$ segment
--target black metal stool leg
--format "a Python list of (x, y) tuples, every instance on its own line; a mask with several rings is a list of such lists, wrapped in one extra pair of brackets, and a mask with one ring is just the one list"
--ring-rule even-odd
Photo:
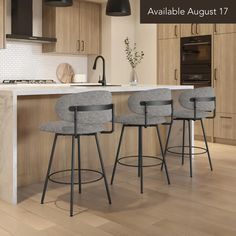
[(70, 214), (71, 218), (73, 215), (73, 211), (74, 195), (74, 153), (75, 149), (74, 151), (75, 147), (75, 138), (76, 137), (72, 136), (72, 149), (71, 164), (71, 185), (70, 200)]
[(159, 141), (161, 152), (163, 160), (163, 163), (165, 168), (167, 180), (169, 185), (170, 185), (170, 181), (167, 167), (165, 159), (166, 152), (164, 152), (161, 139), (159, 128), (159, 127), (157, 124), (156, 128)]
[(77, 138), (78, 144), (78, 180), (79, 190), (79, 194), (83, 193), (82, 192), (81, 176), (81, 157), (80, 142), (80, 138), (79, 134)]
[(210, 168), (212, 172), (213, 170), (210, 154), (208, 144), (206, 137), (205, 129), (204, 126), (203, 121), (201, 118), (201, 123), (204, 139), (206, 148), (209, 162)]
[(116, 157), (113, 169), (111, 181), (111, 186), (113, 183), (114, 179), (117, 165), (120, 152), (121, 145), (123, 137), (124, 131), (125, 126), (123, 124), (120, 137), (117, 151), (116, 156)]
[(184, 158), (185, 154), (184, 156), (185, 152), (184, 154), (185, 150), (185, 120), (183, 120), (183, 135), (182, 150), (182, 165), (184, 165)]
[(55, 149), (57, 140), (58, 134), (55, 134), (55, 135), (52, 148), (50, 158), (47, 172), (44, 185), (43, 190), (42, 196), (41, 199), (41, 204), (45, 203), (44, 202), (46, 192), (48, 184), (49, 177), (50, 173), (53, 160)]
[(140, 179), (141, 175), (141, 158), (139, 157), (139, 153), (140, 139), (139, 133), (140, 131), (138, 126), (138, 146), (139, 144), (138, 149), (138, 164), (137, 162), (138, 170), (138, 176)]
[(101, 167), (103, 174), (104, 181), (106, 189), (108, 199), (109, 203), (110, 205), (111, 203), (111, 198), (108, 185), (106, 175), (104, 166), (102, 156), (100, 147), (99, 143), (98, 136), (96, 133), (95, 136), (98, 152), (100, 161)]
[[(166, 157), (167, 150), (169, 142), (171, 132), (172, 128), (172, 126), (173, 122), (171, 122), (168, 133), (166, 142), (165, 147), (164, 156)], [(161, 168), (161, 172), (163, 169), (164, 163), (162, 163)]]
[(192, 177), (192, 139), (191, 124), (191, 120), (188, 120), (189, 135), (189, 152), (190, 166), (190, 177)]
[(139, 167), (138, 167), (140, 170), (140, 189), (142, 195), (143, 193), (143, 162), (142, 151), (143, 153), (142, 148), (142, 126), (139, 126), (138, 137), (139, 135), (138, 142), (138, 151)]

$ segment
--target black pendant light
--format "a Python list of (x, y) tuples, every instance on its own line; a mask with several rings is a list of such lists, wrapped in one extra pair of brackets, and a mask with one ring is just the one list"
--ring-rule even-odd
[(131, 15), (131, 9), (129, 0), (108, 0), (106, 10), (106, 15), (113, 16), (127, 16)]
[(73, 0), (45, 0), (45, 4), (49, 6), (61, 7), (65, 7), (72, 6), (73, 4)]

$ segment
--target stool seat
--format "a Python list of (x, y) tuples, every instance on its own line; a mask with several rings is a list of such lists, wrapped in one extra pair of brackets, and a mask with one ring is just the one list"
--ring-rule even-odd
[[(104, 180), (105, 187), (109, 204), (111, 204), (111, 198), (108, 185), (103, 160), (102, 153), (99, 140), (98, 133), (112, 134), (114, 130), (114, 106), (112, 103), (112, 94), (107, 91), (91, 91), (87, 92), (82, 92), (63, 96), (56, 101), (55, 110), (60, 120), (46, 123), (41, 126), (40, 130), (44, 132), (54, 133), (54, 139), (51, 151), (46, 177), (44, 182), (43, 191), (41, 198), (41, 204), (44, 204), (44, 202), (49, 181), (59, 184), (70, 184), (70, 216), (74, 216), (74, 185), (78, 185), (78, 193), (82, 194), (82, 184), (86, 184), (96, 182), (102, 179)], [(101, 167), (101, 171), (82, 168), (81, 157), (81, 136), (94, 136), (95, 138), (99, 161)], [(67, 136), (71, 137), (71, 164), (70, 169), (66, 169), (52, 172), (53, 161), (58, 137)], [(83, 182), (81, 176), (82, 171), (97, 173), (102, 176), (94, 180)], [(70, 181), (61, 181), (50, 178), (53, 176), (60, 173), (66, 173), (70, 173)], [(77, 154), (77, 170), (75, 167), (75, 154)], [(75, 181), (75, 171), (78, 171), (77, 181)], [(111, 128), (108, 130), (107, 124), (111, 124)], [(74, 151), (77, 145), (77, 153)], [(88, 148), (94, 148), (89, 146), (88, 146)]]
[[(126, 125), (140, 125), (144, 126), (145, 124), (145, 116), (140, 114), (129, 114), (127, 115), (123, 115), (115, 117), (115, 122), (118, 123)], [(165, 117), (161, 117), (149, 115), (147, 118), (147, 125), (153, 125), (162, 124), (166, 122), (166, 121)]]
[(196, 117), (194, 117), (194, 111), (192, 110), (180, 110), (178, 111), (174, 111), (174, 118), (181, 119), (196, 119), (194, 118), (200, 119), (209, 117), (211, 114), (210, 112), (198, 111), (196, 111)]
[[(43, 131), (47, 132), (56, 133), (64, 135), (73, 135), (74, 133), (74, 124), (73, 122), (61, 121), (55, 121), (53, 122), (49, 122), (42, 125), (41, 124), (40, 130)], [(77, 129), (77, 134), (82, 134), (80, 135), (86, 134), (97, 133), (101, 132), (105, 130), (104, 126), (101, 124), (78, 124)]]
[[(143, 158), (157, 158), (143, 154), (143, 129), (151, 127), (156, 129), (157, 139), (159, 142), (161, 154), (161, 159), (162, 163), (165, 168), (166, 176), (169, 185), (170, 183), (169, 176), (167, 166), (165, 160), (165, 156), (166, 152), (164, 150), (167, 148), (163, 148), (162, 143), (159, 127), (159, 125), (170, 125), (173, 120), (173, 102), (171, 98), (171, 91), (168, 89), (153, 89), (155, 90), (144, 91), (133, 93), (128, 99), (129, 112), (130, 113), (115, 117), (115, 122), (122, 124), (122, 127), (119, 141), (117, 149), (115, 162), (113, 168), (112, 176), (111, 180), (111, 184), (113, 184), (117, 166), (117, 164), (130, 167), (137, 167), (138, 171), (138, 176), (140, 180), (140, 193), (143, 194), (143, 167), (151, 167), (155, 165), (144, 165)], [(138, 138), (137, 147), (139, 153), (128, 156), (120, 157), (120, 152), (125, 128), (129, 128), (130, 127), (139, 129), (138, 130), (137, 134)], [(137, 156), (137, 164), (131, 165), (126, 163), (122, 163), (121, 160), (128, 158), (132, 158)], [(167, 122), (167, 117), (172, 121)], [(134, 144), (132, 142), (132, 149)], [(168, 140), (165, 141), (168, 143)], [(125, 145), (129, 145), (128, 143)]]
[[(192, 167), (192, 156), (196, 155), (196, 152), (192, 152), (193, 148), (199, 148), (192, 145), (192, 122), (200, 121), (202, 130), (203, 137), (205, 144), (205, 148), (200, 148), (206, 152), (198, 154), (202, 154), (207, 153), (209, 163), (211, 171), (213, 170), (210, 154), (205, 131), (203, 119), (211, 119), (215, 118), (216, 112), (216, 99), (213, 87), (202, 87), (200, 88), (196, 88), (191, 90), (187, 90), (181, 93), (179, 97), (179, 102), (181, 106), (181, 110), (173, 111), (174, 120), (183, 121), (182, 146), (166, 147), (166, 150), (173, 154), (180, 154), (179, 152), (169, 151), (174, 148), (181, 147), (182, 149), (182, 165), (184, 165), (185, 154), (189, 156), (190, 172), (190, 177), (192, 177), (193, 168)], [(188, 134), (188, 142), (189, 143), (185, 144), (185, 136), (186, 124), (187, 122)], [(189, 149), (188, 153), (184, 152), (187, 147)]]

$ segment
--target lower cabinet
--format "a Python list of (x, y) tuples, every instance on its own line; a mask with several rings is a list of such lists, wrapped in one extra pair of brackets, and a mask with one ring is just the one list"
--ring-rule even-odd
[[(204, 125), (206, 133), (207, 139), (210, 141), (215, 141), (221, 143), (231, 144), (235, 144), (236, 142), (236, 114), (228, 113), (216, 113), (216, 117), (213, 119), (205, 119), (204, 121)], [(200, 122), (198, 121), (196, 122), (195, 123), (195, 130), (194, 128), (195, 133), (195, 137), (198, 141), (203, 139), (203, 135)]]
[[(213, 121), (214, 123), (213, 119), (204, 119), (203, 122), (205, 131), (207, 138), (207, 139), (211, 141), (213, 137)], [(198, 139), (203, 139), (203, 132), (202, 130), (201, 123), (200, 121), (196, 121), (194, 124), (194, 134), (197, 140)]]
[(217, 138), (225, 139), (230, 140), (236, 140), (236, 114), (222, 113), (217, 113), (216, 117), (214, 121), (214, 137)]

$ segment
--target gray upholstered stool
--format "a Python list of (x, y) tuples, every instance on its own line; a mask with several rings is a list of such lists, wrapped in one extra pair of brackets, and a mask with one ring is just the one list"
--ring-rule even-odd
[[(53, 145), (50, 158), (41, 200), (41, 204), (43, 205), (48, 183), (49, 179), (50, 180), (56, 183), (65, 184), (70, 184), (71, 189), (70, 196), (70, 216), (73, 216), (74, 185), (75, 184), (79, 184), (79, 193), (81, 193), (81, 185), (84, 183), (81, 179), (81, 171), (90, 171), (101, 174), (101, 178), (97, 180), (104, 179), (107, 194), (109, 203), (111, 204), (111, 199), (109, 191), (99, 143), (98, 137), (98, 133), (112, 133), (114, 128), (114, 114), (113, 110), (112, 97), (110, 92), (102, 91), (94, 91), (90, 92), (85, 92), (61, 97), (56, 104), (56, 112), (61, 120), (59, 121), (52, 122), (42, 125), (40, 129), (47, 132), (55, 133)], [(71, 173), (71, 179), (69, 183), (53, 180), (52, 176), (58, 173), (69, 171), (68, 170), (64, 170), (51, 173), (51, 168), (58, 136), (72, 136), (72, 146), (71, 169), (69, 170)], [(92, 135), (95, 136), (98, 153), (101, 166), (101, 171), (90, 170), (81, 168), (80, 145), (80, 136), (88, 136)], [(74, 178), (74, 173), (76, 169), (74, 167), (75, 139), (78, 141), (78, 183), (75, 183)], [(112, 129), (106, 132), (105, 125), (107, 122), (112, 122)], [(96, 181), (89, 181), (94, 182)]]
[[(119, 142), (116, 157), (115, 163), (113, 169), (111, 184), (113, 184), (115, 174), (118, 163), (119, 164), (138, 168), (138, 175), (140, 178), (141, 193), (143, 193), (143, 167), (148, 167), (154, 165), (144, 166), (143, 163), (143, 157), (149, 157), (143, 155), (142, 146), (143, 146), (142, 137), (143, 128), (152, 127), (156, 128), (160, 146), (162, 158), (155, 157), (161, 160), (161, 164), (160, 162), (159, 165), (164, 164), (168, 183), (169, 185), (170, 183), (168, 172), (165, 160), (165, 150), (162, 145), (159, 129), (158, 125), (163, 124), (168, 125), (172, 123), (173, 107), (173, 102), (171, 98), (171, 91), (168, 89), (157, 89), (153, 90), (135, 93), (129, 97), (128, 102), (129, 107), (132, 114), (120, 116), (115, 118), (115, 122), (122, 124), (122, 128)], [(123, 139), (124, 129), (127, 127), (138, 127), (138, 155), (133, 157), (138, 157), (138, 165), (130, 165), (122, 164), (121, 160), (128, 157), (119, 157), (122, 140)], [(168, 123), (165, 117), (170, 117), (170, 122)], [(167, 139), (166, 146), (168, 142)]]
[[(214, 93), (214, 89), (210, 87), (206, 87), (202, 88), (198, 88), (184, 92), (180, 95), (179, 100), (180, 103), (183, 108), (182, 110), (174, 112), (174, 120), (179, 120), (183, 121), (183, 140), (181, 148), (182, 148), (182, 153), (173, 151), (175, 147), (168, 147), (167, 149), (169, 153), (176, 154), (182, 154), (182, 166), (184, 163), (185, 155), (188, 155), (190, 160), (190, 177), (192, 177), (192, 156), (207, 153), (210, 167), (211, 170), (213, 170), (212, 165), (210, 154), (207, 141), (204, 127), (203, 123), (203, 119), (213, 119), (215, 116), (216, 103), (216, 99)], [(204, 140), (206, 148), (198, 147), (192, 147), (191, 126), (191, 121), (200, 121), (203, 133)], [(188, 122), (189, 138), (189, 146), (185, 145), (185, 123)], [(202, 151), (199, 153), (192, 153), (192, 148), (199, 149)], [(185, 148), (189, 148), (189, 153), (185, 153)]]

